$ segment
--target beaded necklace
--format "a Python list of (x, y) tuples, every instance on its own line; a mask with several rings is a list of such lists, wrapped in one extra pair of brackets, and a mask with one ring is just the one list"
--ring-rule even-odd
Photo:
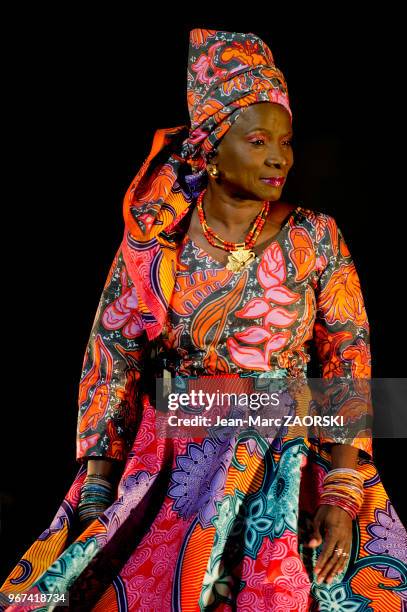
[[(206, 189), (204, 189), (199, 195), (197, 199), (197, 209), (201, 225), (205, 236), (210, 244), (230, 252), (226, 268), (236, 273), (238, 273), (252, 261), (256, 255), (252, 248), (256, 242), (262, 230), (269, 212), (270, 206), (270, 201), (263, 201), (263, 207), (254, 220), (244, 241), (239, 243), (224, 240), (209, 227), (206, 221), (203, 209), (203, 199)], [(217, 239), (222, 244), (216, 244)]]

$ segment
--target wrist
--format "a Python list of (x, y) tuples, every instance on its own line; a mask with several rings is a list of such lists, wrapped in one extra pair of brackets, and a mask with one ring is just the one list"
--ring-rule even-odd
[(96, 475), (103, 476), (108, 479), (113, 473), (114, 466), (112, 462), (107, 459), (99, 458), (101, 459), (89, 459), (87, 463), (87, 475)]
[(320, 496), (319, 505), (329, 505), (341, 508), (347, 512), (353, 520), (355, 519), (359, 512), (363, 502), (364, 496), (364, 480), (362, 474), (355, 469), (351, 468), (333, 468), (324, 476), (322, 489)]
[(347, 468), (356, 469), (359, 450), (357, 448), (347, 444), (333, 444), (331, 450), (331, 457), (332, 469), (341, 468)]
[(87, 475), (81, 490), (80, 499), (78, 506), (79, 519), (82, 522), (94, 519), (101, 513), (102, 513), (111, 505), (114, 500), (114, 493), (112, 484), (103, 476), (91, 475)]

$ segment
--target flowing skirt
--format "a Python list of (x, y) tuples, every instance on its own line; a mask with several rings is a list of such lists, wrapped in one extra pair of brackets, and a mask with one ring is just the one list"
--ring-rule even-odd
[[(365, 479), (365, 495), (362, 509), (353, 524), (351, 556), (343, 570), (330, 585), (316, 582), (313, 569), (324, 544), (315, 551), (303, 545), (308, 539), (307, 529), (316, 510), (324, 476), (331, 466), (329, 451), (321, 447), (317, 440), (304, 437), (266, 438), (255, 432), (197, 438), (158, 438), (155, 434), (155, 410), (146, 402), (140, 428), (126, 461), (113, 504), (81, 533), (78, 525), (77, 509), (87, 465), (81, 465), (51, 524), (34, 542), (0, 588), (0, 610), (51, 610), (59, 596), (58, 607), (69, 595), (69, 610), (101, 612), (137, 611), (184, 612), (208, 610), (252, 612), (358, 611), (407, 612), (407, 534), (389, 499), (373, 461), (359, 456), (357, 468)], [(4, 602), (9, 593), (22, 593), (20, 600), (11, 606)]]

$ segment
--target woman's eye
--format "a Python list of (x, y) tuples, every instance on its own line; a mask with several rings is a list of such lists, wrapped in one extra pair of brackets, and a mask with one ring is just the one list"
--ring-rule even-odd
[[(252, 141), (252, 144), (257, 145), (255, 144), (259, 142), (263, 143), (265, 142), (264, 139), (257, 139), (254, 141)], [(292, 144), (292, 140), (287, 140), (283, 142), (287, 143), (290, 147)]]

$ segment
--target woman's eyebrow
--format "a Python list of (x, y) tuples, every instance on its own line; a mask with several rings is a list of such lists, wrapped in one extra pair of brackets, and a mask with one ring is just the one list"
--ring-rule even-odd
[[(246, 131), (246, 135), (247, 134), (254, 131), (259, 131), (268, 133), (270, 136), (272, 133), (272, 132), (266, 128), (262, 127), (259, 126), (259, 127), (250, 128), (250, 129)], [(293, 134), (293, 131), (294, 130), (290, 129), (284, 134)]]

